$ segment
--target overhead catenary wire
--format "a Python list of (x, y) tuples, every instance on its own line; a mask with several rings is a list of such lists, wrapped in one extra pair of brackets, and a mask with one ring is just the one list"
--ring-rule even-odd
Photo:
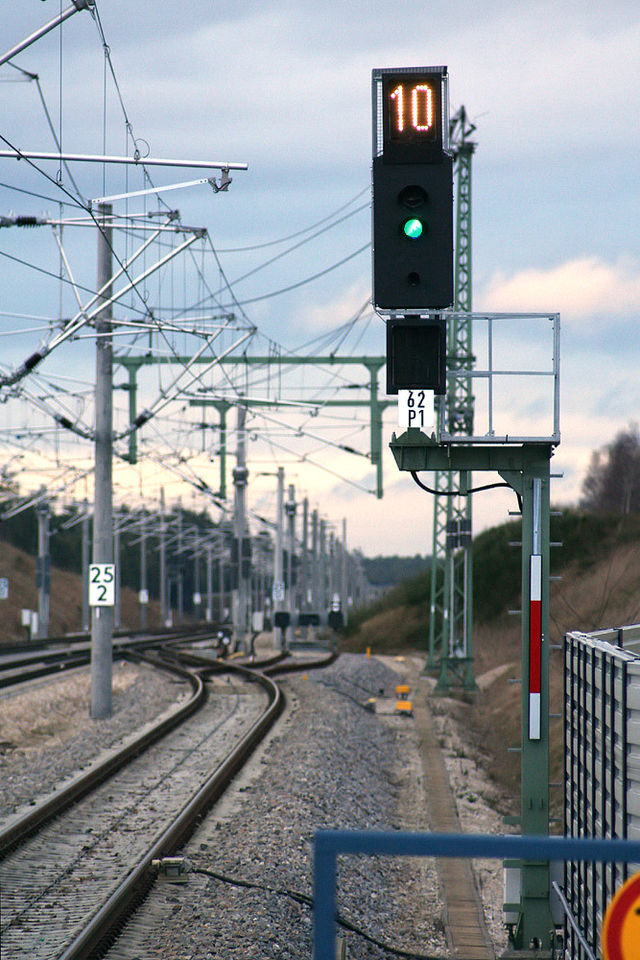
[(286, 236), (259, 244), (255, 244), (241, 247), (227, 248), (222, 248), (217, 251), (220, 253), (231, 253), (252, 251), (269, 247), (294, 239), (310, 231), (332, 219), (359, 199), (361, 196), (370, 191), (370, 186), (366, 186), (347, 202), (325, 217), (302, 229)]
[[(34, 366), (29, 365), (27, 372), (30, 378), (34, 378), (31, 384), (32, 389), (19, 392), (23, 401), (31, 403), (34, 397), (41, 412), (48, 416), (52, 416), (54, 421), (53, 428), (57, 431), (61, 425), (68, 430), (70, 425), (71, 431), (80, 440), (91, 440), (92, 432), (87, 426), (89, 407), (84, 408), (83, 416), (83, 406), (89, 398), (90, 390), (84, 396), (77, 390), (59, 394), (59, 398), (55, 396), (55, 385), (51, 377), (40, 378)], [(168, 354), (174, 356), (178, 362), (179, 352), (174, 341), (166, 334), (179, 332), (179, 326), (174, 327), (164, 324), (160, 329), (160, 321), (155, 311), (150, 309), (144, 296), (139, 296), (142, 292), (135, 288), (134, 293), (141, 304), (141, 308), (132, 306), (132, 313), (137, 311), (144, 320), (144, 331), (153, 331), (155, 323), (158, 327), (154, 332), (158, 334), (166, 345)], [(105, 56), (105, 66), (111, 75), (120, 103), (128, 135), (136, 151), (141, 141), (135, 137), (125, 105), (115, 71), (110, 49), (105, 37), (98, 15), (97, 22)], [(78, 200), (72, 196), (62, 183), (56, 182), (35, 164), (30, 164), (34, 170), (55, 185), (61, 195), (56, 200), (28, 191), (24, 193), (37, 196), (42, 199), (86, 210), (90, 219), (86, 221), (96, 225), (96, 218), (91, 210), (87, 210), (82, 199)], [(129, 321), (118, 317), (113, 317), (113, 325), (121, 328), (121, 332), (114, 332), (115, 336), (125, 336), (128, 323), (134, 335), (130, 344), (126, 349), (134, 349), (133, 344), (144, 344), (145, 340), (141, 336), (137, 336), (143, 323), (133, 320)], [(335, 219), (341, 212), (353, 205), (368, 188), (367, 187), (348, 202), (321, 220), (299, 232), (295, 236), (301, 236), (330, 221), (335, 221), (325, 228), (330, 229), (338, 223)], [(249, 319), (242, 307), (242, 303), (237, 297), (233, 289), (233, 283), (228, 282), (225, 273), (216, 253), (216, 260), (222, 276), (224, 276), (227, 285), (224, 289), (228, 289), (233, 299), (233, 305), (250, 328), (253, 334), (257, 333), (257, 328)], [(96, 291), (75, 282), (72, 274), (71, 263), (68, 262), (68, 272), (70, 279), (63, 277), (61, 281), (77, 294), (81, 291), (94, 296)], [(171, 402), (179, 400), (183, 391), (182, 386), (188, 368), (183, 364), (183, 372), (179, 374), (180, 380), (170, 398)], [(343, 384), (350, 386), (357, 386), (351, 379), (342, 375), (338, 368), (333, 368), (329, 380), (339, 380)], [(168, 387), (161, 388), (158, 398), (153, 402), (162, 406), (163, 412), (169, 401)], [(217, 295), (203, 272), (201, 270), (199, 274), (201, 281), (205, 287), (208, 298), (212, 299)], [(228, 375), (227, 369), (223, 368), (221, 372), (232, 390), (237, 394), (239, 389), (235, 378)], [(43, 275), (48, 275), (60, 283), (60, 275), (53, 272), (49, 273), (35, 264), (31, 265), (25, 259), (24, 266), (40, 269)], [(190, 384), (195, 384), (203, 381), (207, 371), (202, 371), (196, 376), (192, 376), (194, 371), (189, 371)], [(94, 338), (95, 334), (90, 331), (82, 334), (69, 333), (68, 339), (81, 340), (86, 336)], [(292, 436), (300, 435), (300, 429), (293, 426), (282, 424), (283, 428), (289, 431)], [(343, 333), (343, 341), (348, 337), (351, 327), (347, 325), (340, 325)], [(45, 400), (35, 395), (39, 392), (54, 392), (50, 398)], [(61, 153), (62, 129), (57, 137), (56, 145)], [(288, 236), (275, 241), (271, 244), (288, 242), (294, 236)], [(199, 267), (190, 249), (189, 254), (197, 273)], [(140, 166), (149, 182), (148, 174), (144, 168), (144, 159), (140, 159)], [(6, 398), (12, 397), (13, 389), (6, 390)], [(311, 438), (324, 443), (324, 439), (317, 435)], [(55, 408), (60, 398), (64, 407)], [(64, 325), (65, 321), (56, 319), (55, 323)], [(143, 413), (143, 419), (148, 410), (153, 404), (152, 402)], [(350, 451), (344, 444), (344, 449), (348, 452), (355, 452), (362, 456), (358, 451)], [(80, 194), (77, 184), (73, 184), (79, 196)], [(213, 357), (211, 367), (215, 367), (216, 361)], [(185, 430), (188, 431), (188, 421), (185, 421)], [(346, 215), (351, 216), (358, 211), (352, 211)], [(212, 249), (211, 239), (207, 234), (207, 240), (211, 245)], [(160, 195), (162, 188), (160, 187), (157, 194)], [(300, 283), (310, 282), (310, 278)], [(190, 331), (191, 334), (196, 335), (196, 331)], [(176, 225), (176, 230), (183, 229)], [(70, 408), (75, 405), (76, 411)], [(127, 435), (121, 432), (120, 437)], [(160, 203), (164, 202), (159, 196)], [(55, 128), (51, 131), (55, 135)], [(33, 354), (34, 359), (38, 352)], [(282, 350), (282, 346), (276, 348)], [(151, 343), (150, 337), (147, 342)], [(357, 210), (363, 209), (365, 205)], [(286, 351), (290, 353), (296, 351)], [(184, 388), (189, 387), (189, 383)]]
[[(21, 151), (0, 132), (0, 139), (21, 159), (42, 176), (57, 187), (61, 191), (77, 206), (89, 214), (97, 229), (102, 233), (104, 240), (117, 264), (130, 282), (130, 286), (126, 290), (131, 290), (140, 300), (143, 306), (142, 314), (148, 315), (145, 299), (142, 293), (138, 288), (140, 278), (133, 283), (127, 269), (114, 248), (98, 217), (93, 211), (90, 204), (77, 201), (61, 182), (55, 180)], [(202, 237), (207, 233), (203, 228), (189, 228), (199, 232)], [(15, 260), (19, 259), (0, 251), (3, 255)], [(46, 273), (43, 269), (39, 268), (39, 272)], [(51, 274), (58, 280), (60, 276)]]
[[(28, 81), (35, 83), (48, 127), (55, 145), (59, 152), (62, 153), (62, 148), (61, 139), (54, 126), (49, 109), (46, 102), (38, 74), (32, 73), (9, 61), (8, 66), (23, 74)], [(77, 193), (78, 197), (82, 196), (79, 188), (73, 177), (71, 170), (66, 161), (62, 161), (67, 175)], [(21, 189), (7, 184), (0, 184), (13, 189), (20, 190)], [(62, 111), (59, 105), (60, 125), (62, 122)], [(62, 83), (60, 83), (60, 101), (62, 92)], [(62, 32), (60, 29), (60, 41), (62, 41)], [(19, 191), (21, 192), (29, 193), (29, 191)], [(43, 200), (49, 198), (39, 197)], [(58, 202), (51, 199), (51, 202)]]
[[(319, 236), (343, 222), (362, 210), (370, 207), (369, 202), (357, 208), (338, 220), (326, 226), (290, 247), (267, 260), (236, 278), (233, 279), (232, 284), (236, 284), (240, 283), (286, 256), (315, 239)], [(223, 291), (219, 290), (218, 294)]]
[(240, 300), (234, 299), (233, 303), (221, 304), (222, 308), (228, 308), (235, 305), (242, 306), (260, 301), (284, 294), (314, 281), (340, 267), (371, 247), (371, 243), (369, 241), (345, 257), (335, 262), (321, 271), (285, 287), (257, 296)]
[(12, 385), (25, 377), (47, 356), (62, 343), (100, 313), (110, 304), (119, 301), (129, 290), (137, 290), (138, 285), (172, 258), (184, 250), (199, 238), (194, 234), (177, 247), (171, 254), (167, 254), (151, 267), (146, 269), (134, 280), (130, 278), (123, 288), (110, 296), (87, 313), (88, 307), (102, 296), (123, 272), (129, 278), (128, 267), (143, 251), (151, 241), (151, 238), (134, 255), (129, 262), (121, 265), (121, 269), (114, 274), (97, 294), (65, 325), (63, 329), (11, 373), (0, 378), (0, 387)]
[(350, 478), (343, 475), (333, 470), (324, 464), (314, 460), (309, 455), (300, 455), (283, 444), (276, 441), (271, 437), (269, 437), (269, 443), (273, 446), (293, 456), (296, 462), (303, 463), (308, 463), (333, 476), (345, 483), (363, 492), (374, 495), (376, 491), (368, 488)]

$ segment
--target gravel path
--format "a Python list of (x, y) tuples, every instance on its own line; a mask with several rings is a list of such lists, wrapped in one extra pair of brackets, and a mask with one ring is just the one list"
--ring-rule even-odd
[(2, 783), (0, 798), (0, 818), (6, 817), (24, 807), (85, 766), (102, 752), (173, 706), (180, 697), (189, 695), (191, 689), (186, 683), (148, 666), (119, 661), (114, 666), (113, 693), (113, 716), (107, 719), (93, 720), (89, 715), (90, 693), (90, 668), (83, 668), (53, 679), (42, 680), (25, 688), (8, 692), (0, 700), (0, 776)]
[[(503, 815), (498, 812), (499, 807), (504, 805), (504, 800), (495, 784), (487, 779), (477, 756), (477, 748), (471, 747), (465, 713), (469, 709), (462, 701), (444, 698), (432, 698), (430, 705), (434, 726), (442, 748), (450, 784), (454, 795), (461, 831), (465, 833), (486, 834), (502, 834), (514, 832), (514, 828), (505, 825)], [(507, 949), (507, 938), (502, 909), (504, 899), (503, 892), (503, 860), (473, 860), (476, 884), (483, 904), (485, 923), (498, 957)]]

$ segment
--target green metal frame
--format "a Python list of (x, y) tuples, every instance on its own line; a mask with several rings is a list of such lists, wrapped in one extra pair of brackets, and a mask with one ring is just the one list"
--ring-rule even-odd
[[(305, 403), (322, 407), (368, 407), (370, 411), (370, 460), (376, 471), (376, 495), (379, 500), (383, 495), (382, 438), (382, 420), (385, 409), (396, 404), (395, 399), (380, 399), (378, 377), (380, 369), (386, 365), (386, 357), (366, 356), (355, 356), (343, 357), (335, 355), (302, 357), (294, 356), (253, 356), (242, 354), (220, 358), (221, 365), (256, 366), (298, 366), (309, 365), (320, 366), (361, 365), (369, 371), (369, 400), (332, 400), (320, 399), (316, 401), (305, 399)], [(129, 423), (134, 425), (137, 417), (137, 376), (140, 368), (151, 365), (185, 364), (191, 362), (211, 365), (211, 357), (192, 358), (187, 356), (161, 357), (148, 355), (143, 357), (114, 356), (114, 364), (119, 364), (127, 370), (128, 382), (123, 388), (129, 393)], [(226, 491), (226, 412), (232, 404), (228, 401), (199, 399), (191, 402), (193, 406), (213, 406), (217, 408), (220, 416), (219, 426), (221, 431), (220, 454), (220, 496), (224, 498)], [(137, 431), (133, 430), (129, 435), (128, 461), (133, 464), (137, 463)], [(247, 407), (288, 405), (275, 400), (246, 400)]]
[[(432, 544), (431, 595), (427, 670), (439, 673), (437, 690), (445, 692), (455, 685), (470, 690), (474, 689), (472, 641), (472, 585), (473, 571), (471, 545), (455, 550), (450, 549), (447, 542), (447, 529), (450, 524), (464, 521), (472, 528), (472, 499), (467, 494), (469, 475), (435, 471), (434, 487), (438, 492), (434, 500)], [(471, 311), (472, 298), (471, 245), (471, 163), (476, 144), (466, 139), (476, 128), (468, 123), (464, 105), (452, 120), (451, 137), (455, 152), (457, 191), (454, 302), (455, 313), (449, 316), (447, 334), (448, 357), (447, 419), (450, 433), (468, 436), (473, 433), (474, 401), (471, 378), (455, 376), (456, 370), (470, 370), (473, 364), (472, 345), (472, 321), (463, 315)]]
[[(522, 835), (548, 835), (549, 825), (549, 507), (550, 461), (554, 449), (551, 443), (526, 443), (519, 445), (478, 446), (467, 444), (438, 444), (414, 428), (392, 439), (390, 447), (400, 470), (413, 471), (435, 470), (463, 475), (471, 471), (496, 471), (520, 496), (522, 504), (522, 611), (521, 634), (522, 665), (521, 726), (521, 805), (520, 824)], [(550, 882), (548, 861), (524, 861), (520, 862), (521, 878), (521, 895), (516, 926), (513, 935), (511, 955), (521, 956), (537, 941), (542, 947), (535, 955), (541, 959), (550, 955), (553, 925), (549, 903)], [(541, 558), (542, 576), (541, 626), (542, 630), (541, 658), (540, 737), (531, 737), (529, 727), (530, 567), (533, 548)]]

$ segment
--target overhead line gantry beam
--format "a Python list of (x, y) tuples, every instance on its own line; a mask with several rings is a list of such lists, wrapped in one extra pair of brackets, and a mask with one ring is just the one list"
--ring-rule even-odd
[[(386, 357), (361, 355), (344, 357), (330, 354), (325, 356), (253, 356), (245, 355), (221, 357), (219, 363), (223, 365), (268, 366), (328, 366), (357, 365), (367, 367), (369, 374), (369, 393), (369, 400), (304, 400), (305, 404), (314, 407), (353, 407), (368, 406), (370, 410), (370, 457), (372, 465), (376, 467), (376, 495), (379, 500), (383, 494), (382, 453), (382, 417), (385, 409), (394, 404), (395, 400), (380, 400), (378, 390), (378, 373), (386, 363)], [(123, 388), (129, 392), (129, 425), (134, 426), (138, 417), (137, 406), (137, 372), (143, 366), (185, 364), (195, 361), (189, 356), (158, 357), (149, 355), (138, 357), (114, 356), (114, 362), (124, 367), (128, 374), (128, 382)], [(220, 496), (224, 497), (226, 490), (226, 413), (232, 402), (221, 399), (203, 399), (190, 401), (191, 406), (215, 406), (220, 413), (221, 455)], [(127, 459), (134, 465), (137, 461), (137, 434), (134, 429), (129, 435), (129, 451)], [(276, 400), (253, 400), (238, 398), (246, 406), (277, 406), (286, 404)], [(196, 364), (211, 364), (211, 356), (195, 359)]]

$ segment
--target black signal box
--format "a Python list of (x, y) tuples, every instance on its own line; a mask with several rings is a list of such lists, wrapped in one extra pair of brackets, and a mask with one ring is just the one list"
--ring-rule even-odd
[(390, 318), (387, 322), (387, 394), (394, 395), (400, 390), (409, 389), (432, 389), (436, 395), (446, 394), (446, 318), (439, 316), (427, 317), (407, 316), (398, 318)]
[(453, 268), (453, 173), (451, 156), (442, 153), (439, 162), (423, 163), (388, 163), (382, 155), (373, 159), (373, 300), (375, 307), (381, 310), (442, 309), (452, 305), (454, 297)]

